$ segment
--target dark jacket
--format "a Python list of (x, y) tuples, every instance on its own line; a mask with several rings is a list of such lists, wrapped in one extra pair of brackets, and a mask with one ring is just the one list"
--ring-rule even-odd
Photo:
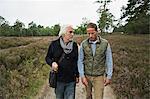
[(58, 39), (54, 41), (53, 40), (49, 47), (47, 55), (45, 59), (48, 65), (49, 64), (51, 67), (52, 65), (52, 63), (55, 62), (58, 64), (58, 74), (57, 79), (58, 77), (57, 81), (62, 82), (72, 82), (76, 80), (76, 77), (79, 77), (78, 66), (77, 68), (78, 52), (78, 47), (76, 43), (74, 41), (73, 44), (73, 49), (71, 53), (67, 54), (65, 54), (65, 55), (61, 62), (59, 64), (58, 62), (62, 54), (63, 53), (64, 53), (63, 49), (60, 44), (60, 39)]

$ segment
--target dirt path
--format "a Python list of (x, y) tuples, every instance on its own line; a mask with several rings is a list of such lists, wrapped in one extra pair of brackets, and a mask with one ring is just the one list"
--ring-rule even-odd
[[(39, 95), (35, 97), (37, 98), (34, 99), (56, 99), (55, 96), (54, 89), (49, 87), (47, 82), (43, 87)], [(76, 92), (76, 99), (86, 99), (85, 95), (86, 95), (84, 86), (81, 84), (81, 81), (78, 85), (77, 83)], [(116, 99), (115, 94), (114, 96), (113, 90), (110, 86), (106, 86), (104, 90), (104, 99)]]

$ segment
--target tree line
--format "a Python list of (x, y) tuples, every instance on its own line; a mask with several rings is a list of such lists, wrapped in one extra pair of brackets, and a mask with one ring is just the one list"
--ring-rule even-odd
[[(34, 22), (33, 21), (29, 23), (27, 28), (25, 28), (25, 24), (19, 20), (17, 19), (15, 23), (13, 23), (15, 24), (11, 26), (10, 24), (9, 26), (9, 22), (5, 20), (6, 19), (1, 16), (0, 17), (0, 36), (19, 36), (17, 37), (24, 36), (57, 36), (60, 30), (60, 24), (55, 24), (54, 26), (48, 27), (50, 26), (45, 27), (41, 25), (38, 25)], [(78, 28), (74, 29), (75, 34), (85, 34), (86, 32), (86, 26), (88, 22), (85, 23), (84, 21), (83, 23), (76, 27)]]
[(35, 23), (33, 21), (28, 24), (28, 28), (25, 28), (25, 27), (24, 23), (18, 20), (15, 20), (17, 21), (13, 24), (15, 25), (10, 26), (8, 21), (4, 20), (6, 19), (1, 16), (0, 17), (0, 36), (54, 36), (58, 34), (60, 27), (60, 25), (58, 24), (55, 25), (50, 27), (46, 26), (48, 27), (41, 26), (43, 25), (38, 25)]
[[(130, 34), (148, 34), (150, 33), (149, 30), (150, 20), (149, 22), (150, 16), (150, 9), (149, 11), (150, 1), (148, 0), (128, 0), (128, 2), (127, 6), (123, 6), (121, 10), (122, 11), (122, 15), (120, 19), (116, 20), (112, 13), (109, 12), (108, 5), (113, 1), (111, 0), (98, 0), (94, 2), (100, 5), (96, 12), (98, 13), (99, 19), (97, 22), (98, 26), (102, 33), (107, 32), (114, 27), (113, 32), (122, 32)], [(45, 27), (41, 25), (38, 25), (35, 23), (33, 21), (28, 24), (28, 28), (25, 28), (25, 27), (24, 23), (18, 20), (13, 24), (15, 25), (10, 26), (8, 21), (6, 21), (1, 15), (0, 17), (0, 36), (54, 36), (58, 35), (60, 29), (60, 25), (58, 24), (53, 25), (55, 26), (48, 27), (50, 26)], [(86, 27), (89, 21), (90, 22), (85, 16), (83, 19), (83, 21), (80, 25), (79, 24), (75, 30), (74, 28), (75, 34), (85, 34), (86, 32)], [(124, 19), (126, 24), (123, 25), (123, 21)], [(114, 22), (116, 22), (119, 24), (115, 25), (114, 26)]]

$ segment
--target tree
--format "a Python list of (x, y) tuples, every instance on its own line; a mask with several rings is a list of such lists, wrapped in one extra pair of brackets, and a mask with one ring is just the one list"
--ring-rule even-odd
[(38, 34), (37, 27), (36, 23), (34, 23), (33, 21), (29, 23), (28, 26), (28, 35), (36, 36)]
[(85, 17), (82, 18), (82, 23), (80, 24), (81, 25), (76, 27), (78, 28), (74, 30), (76, 34), (86, 34), (86, 28), (87, 24), (91, 21), (89, 20)]
[(108, 7), (107, 9), (107, 5), (112, 1), (110, 0), (99, 0), (95, 2), (100, 4), (100, 5), (97, 11), (97, 12), (99, 15), (99, 20), (97, 21), (98, 23), (98, 27), (101, 28), (102, 32), (106, 32), (113, 27), (114, 27), (113, 23), (114, 19), (114, 16), (110, 13)]
[(1, 16), (0, 17), (0, 26), (7, 21), (4, 20), (6, 19)]
[(7, 36), (12, 35), (13, 32), (12, 31), (11, 27), (9, 26), (9, 22), (5, 20), (5, 17), (4, 19), (1, 15), (0, 18), (0, 36)]
[(128, 23), (124, 25), (124, 32), (138, 34), (144, 33), (143, 34), (149, 33), (149, 29), (150, 21), (149, 23), (150, 13), (149, 9), (150, 3), (150, 1), (148, 0), (128, 0), (128, 2), (127, 7), (123, 7), (122, 10), (122, 14), (121, 19), (125, 19), (126, 17), (126, 22)]
[(12, 30), (8, 23), (9, 22), (7, 22), (3, 23), (0, 27), (0, 36), (8, 36), (12, 35), (12, 32), (9, 32)]
[(43, 35), (42, 31), (44, 28), (44, 26), (40, 25), (38, 25), (37, 28), (37, 32), (38, 36), (39, 36)]
[(59, 33), (60, 29), (60, 25), (59, 24), (55, 24), (57, 25), (54, 25), (53, 30), (53, 32), (54, 30), (53, 35), (57, 36)]
[(20, 36), (22, 36), (22, 31), (25, 26), (22, 22), (17, 19), (15, 23), (14, 22), (14, 26), (12, 26), (14, 30), (15, 35)]

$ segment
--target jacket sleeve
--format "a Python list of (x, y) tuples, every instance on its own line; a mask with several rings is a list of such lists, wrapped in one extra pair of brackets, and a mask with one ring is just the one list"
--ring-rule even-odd
[(85, 76), (84, 73), (84, 62), (83, 64), (84, 58), (84, 53), (83, 48), (83, 44), (82, 42), (79, 49), (78, 62), (78, 69), (80, 77), (84, 77)]
[(113, 69), (113, 65), (112, 52), (110, 46), (110, 44), (108, 44), (106, 52), (106, 66), (107, 66), (106, 70), (107, 78), (110, 79), (112, 78)]
[(48, 50), (47, 54), (45, 58), (46, 63), (51, 66), (52, 66), (52, 62), (54, 61), (53, 54), (53, 48), (54, 50), (53, 42), (52, 42), (49, 47)]
[(77, 61), (78, 63), (78, 46), (79, 45), (75, 44), (76, 46), (75, 47), (76, 51), (75, 49), (76, 53), (76, 57), (75, 61), (76, 59), (76, 64), (75, 71), (76, 77), (79, 77), (78, 66)]

